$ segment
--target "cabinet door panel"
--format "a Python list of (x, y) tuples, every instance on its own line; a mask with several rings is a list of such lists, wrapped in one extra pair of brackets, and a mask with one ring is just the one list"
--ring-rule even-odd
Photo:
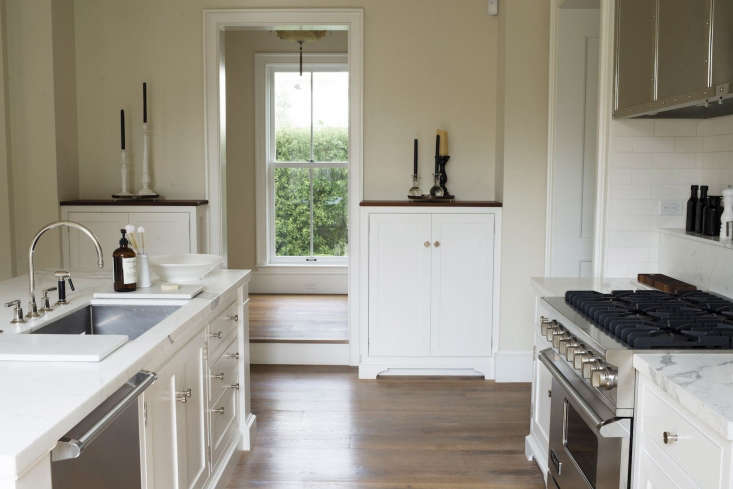
[(677, 485), (667, 471), (661, 468), (643, 447), (634, 453), (636, 468), (632, 483), (632, 489), (683, 489)]
[(552, 385), (552, 375), (542, 362), (535, 358), (535, 386), (533, 414), (534, 421), (539, 429), (542, 441), (547, 443), (543, 448), (547, 448), (549, 444), (550, 416), (551, 412), (551, 398), (550, 393)]
[(432, 218), (432, 230), (433, 246), (432, 250), (431, 339), (431, 354), (447, 356), (487, 356), (491, 355), (492, 321), (492, 286), (494, 263), (494, 216), (486, 214), (434, 214)]
[(204, 345), (201, 337), (197, 337), (181, 352), (177, 355), (180, 359), (181, 382), (177, 388), (179, 392), (191, 389), (191, 396), (186, 403), (177, 403), (177, 440), (179, 457), (178, 466), (179, 487), (187, 489), (199, 489), (203, 487), (208, 477), (208, 467), (206, 459), (207, 440), (205, 430), (205, 417), (207, 401), (205, 396), (204, 371)]
[(174, 365), (168, 364), (157, 373), (159, 379), (145, 391), (144, 395), (147, 411), (145, 430), (148, 481), (147, 485), (148, 489), (169, 488), (177, 487), (178, 474), (176, 470), (178, 457), (178, 450), (176, 440), (176, 408), (175, 394), (177, 375)]
[(655, 39), (655, 20), (656, 0), (616, 0), (616, 30), (617, 34), (616, 45), (617, 52), (616, 67), (617, 84), (616, 91), (616, 110), (621, 110), (640, 105), (652, 103), (654, 96), (654, 61)]
[(370, 216), (369, 246), (369, 350), (371, 355), (382, 356), (422, 356), (429, 354), (429, 314), (431, 247), (424, 244), (430, 240), (430, 214), (376, 214)]
[(145, 226), (145, 251), (149, 255), (195, 253), (199, 251), (191, 249), (191, 238), (189, 217), (187, 213), (167, 212), (163, 213), (130, 213), (130, 222), (138, 226)]
[[(74, 211), (68, 213), (68, 219), (88, 227), (99, 240), (103, 250), (105, 263), (104, 271), (112, 271), (113, 267), (112, 252), (118, 248), (121, 235), (120, 231), (128, 222), (128, 214), (112, 212), (108, 213), (92, 212), (78, 212)], [(93, 242), (77, 230), (70, 229), (63, 232), (68, 236), (66, 243), (68, 247), (68, 257), (69, 261), (66, 265), (71, 271), (97, 271), (97, 257)]]

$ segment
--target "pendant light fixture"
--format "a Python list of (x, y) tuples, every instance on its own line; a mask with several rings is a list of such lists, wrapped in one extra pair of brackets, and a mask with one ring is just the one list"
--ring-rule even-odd
[(328, 31), (324, 30), (277, 30), (276, 33), (280, 39), (285, 40), (296, 41), (299, 46), (299, 70), (301, 77), (303, 70), (303, 46), (305, 41), (316, 41), (325, 37)]

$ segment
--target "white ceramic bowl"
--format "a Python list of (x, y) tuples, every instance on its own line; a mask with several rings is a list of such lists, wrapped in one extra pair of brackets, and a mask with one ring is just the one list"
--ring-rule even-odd
[(164, 255), (152, 256), (149, 258), (151, 267), (162, 281), (179, 284), (197, 282), (223, 263), (223, 258), (217, 255), (201, 254), (183, 254), (181, 255)]

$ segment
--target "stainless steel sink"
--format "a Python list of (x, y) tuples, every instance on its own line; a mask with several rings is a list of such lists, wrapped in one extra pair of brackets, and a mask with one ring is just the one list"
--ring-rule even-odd
[(62, 317), (35, 331), (31, 334), (81, 334), (104, 335), (127, 335), (130, 341), (141, 335), (156, 325), (179, 308), (181, 306), (143, 305), (90, 305), (66, 316)]

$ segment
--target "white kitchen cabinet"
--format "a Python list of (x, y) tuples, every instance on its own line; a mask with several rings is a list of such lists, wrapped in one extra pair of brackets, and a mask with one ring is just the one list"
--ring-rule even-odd
[(398, 374), (442, 373), (449, 374), (464, 374), (479, 373), (488, 378), (493, 377), (496, 342), (498, 255), (500, 209), (477, 207), (416, 207), (363, 207), (362, 234), (367, 240), (362, 246), (361, 269), (368, 271), (361, 301), (369, 305), (362, 314), (363, 331), (359, 374), (361, 378), (373, 378), (381, 373)]
[[(145, 250), (148, 255), (194, 253), (205, 252), (206, 204), (189, 205), (65, 205), (61, 205), (61, 219), (78, 222), (90, 228), (100, 241), (105, 257), (105, 271), (112, 271), (112, 253), (118, 247), (121, 236), (120, 229), (129, 224), (145, 227)], [(63, 229), (62, 234), (62, 254), (65, 268), (74, 271), (96, 271), (96, 252), (91, 242), (75, 230)]]
[(205, 416), (207, 401), (205, 394), (204, 371), (204, 350), (205, 344), (201, 333), (175, 355), (158, 374), (158, 380), (145, 392), (146, 414), (146, 430), (148, 430), (148, 459), (149, 489), (164, 488), (197, 489), (203, 488), (208, 478), (209, 472), (205, 426)]
[(632, 457), (632, 489), (697, 489), (733, 489), (733, 479), (731, 459), (733, 452), (733, 443), (714, 433), (692, 413), (663, 391), (644, 375), (638, 374)]

